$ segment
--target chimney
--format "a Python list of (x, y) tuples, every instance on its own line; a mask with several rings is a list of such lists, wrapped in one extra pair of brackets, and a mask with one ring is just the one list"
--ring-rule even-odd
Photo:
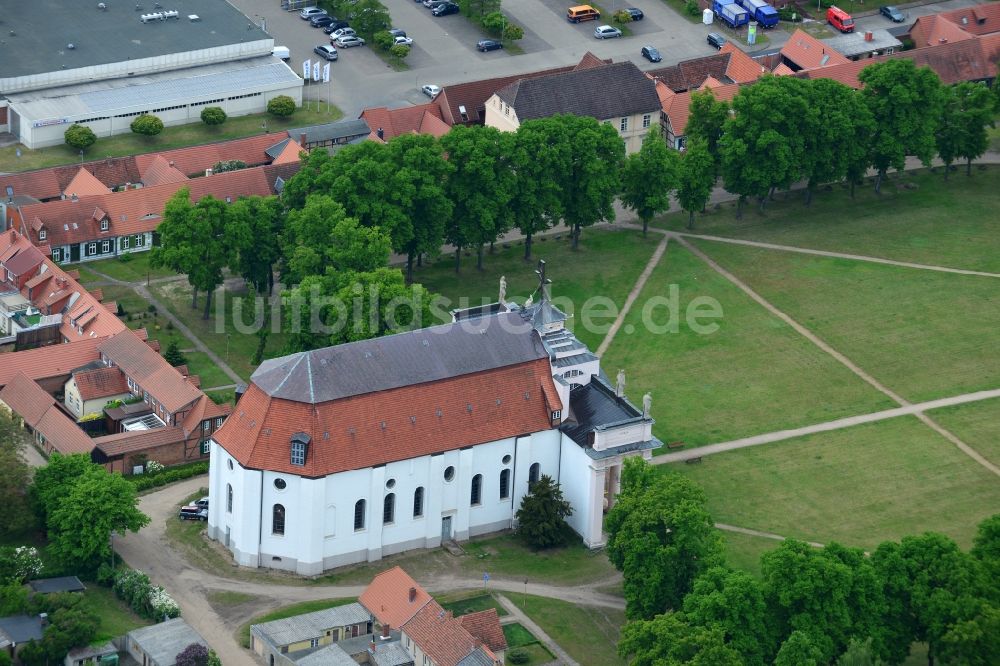
[(864, 34), (864, 41), (869, 42), (873, 41), (873, 32), (871, 31), (866, 31)]
[(205, 176), (209, 176), (213, 175), (213, 170), (211, 167), (205, 169)]
[(409, 590), (409, 593), (408, 598), (410, 603), (414, 603), (416, 596), (416, 588), (412, 586)]
[(390, 636), (390, 631), (391, 627), (388, 623), (382, 624), (382, 638), (387, 640)]
[(300, 146), (304, 149), (306, 148), (306, 144), (307, 142), (305, 133), (300, 133), (299, 142)]
[(43, 629), (49, 626), (49, 618), (47, 613), (40, 613), (39, 616), (40, 624)]
[(379, 139), (384, 139), (384, 131), (382, 127), (379, 127), (376, 132)]
[(944, 44), (948, 42), (947, 38), (942, 36), (942, 37), (939, 38), (939, 43)]
[(79, 200), (77, 194), (73, 193), (72, 195), (71, 193), (71, 199), (73, 202), (77, 202)]

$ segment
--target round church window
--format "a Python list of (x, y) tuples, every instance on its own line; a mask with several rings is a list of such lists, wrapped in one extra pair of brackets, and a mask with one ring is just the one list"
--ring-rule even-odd
[(396, 482), (395, 479), (389, 479), (386, 483), (386, 488), (391, 489), (395, 486)]
[(510, 463), (512, 458), (511, 459), (511, 455), (507, 454), (509, 455), (504, 455), (502, 459), (502, 463), (506, 465)]
[(285, 489), (287, 484), (285, 480), (281, 478), (274, 479), (274, 485), (276, 489), (281, 490)]
[(453, 480), (455, 475), (455, 470), (454, 466), (448, 466), (444, 473), (444, 479), (449, 482)]

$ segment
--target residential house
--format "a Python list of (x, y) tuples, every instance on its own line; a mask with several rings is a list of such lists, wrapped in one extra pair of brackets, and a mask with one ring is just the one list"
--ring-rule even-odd
[(18, 416), (26, 430), (32, 435), (34, 443), (48, 454), (56, 452), (66, 455), (77, 453), (90, 454), (94, 447), (93, 440), (77, 426), (74, 417), (63, 410), (62, 405), (46, 392), (35, 382), (23, 374), (17, 374), (0, 392), (0, 407)]
[(421, 134), (429, 134), (439, 138), (450, 130), (450, 126), (444, 122), (440, 106), (433, 102), (409, 107), (404, 107), (391, 110), (385, 107), (372, 107), (364, 109), (359, 117), (372, 129), (372, 138), (377, 140), (386, 141), (399, 135), (412, 133)]
[(960, 26), (962, 30), (974, 35), (985, 35), (1000, 32), (1000, 4), (993, 3), (975, 5), (937, 14), (943, 19)]
[(63, 662), (63, 666), (96, 666), (100, 665), (105, 666), (114, 662), (118, 654), (117, 648), (111, 642), (100, 645), (73, 648), (68, 652)]
[(191, 644), (199, 644), (208, 647), (205, 639), (182, 618), (174, 618), (158, 624), (144, 627), (128, 632), (125, 639), (125, 648), (130, 656), (143, 666), (175, 666), (177, 655)]
[(486, 125), (506, 131), (515, 131), (523, 121), (561, 114), (572, 114), (591, 117), (614, 126), (624, 143), (627, 153), (637, 152), (644, 137), (655, 124), (661, 108), (653, 80), (648, 77), (631, 62), (600, 65), (529, 79), (520, 79), (499, 90), (486, 101)]
[(950, 20), (942, 14), (933, 14), (919, 17), (910, 28), (909, 36), (915, 48), (921, 48), (972, 39), (976, 36), (972, 32), (964, 29), (968, 26), (961, 26)]
[(370, 614), (359, 602), (349, 604), (251, 626), (251, 650), (267, 662), (281, 661), (281, 656), (333, 645), (343, 640), (361, 637), (359, 645), (366, 646), (372, 634), (372, 623)]
[(669, 146), (677, 150), (683, 150), (686, 146), (686, 127), (690, 114), (690, 106), (692, 97), (696, 92), (709, 91), (718, 101), (731, 101), (739, 91), (740, 87), (737, 83), (722, 84), (710, 76), (698, 90), (691, 89), (676, 93), (671, 90), (663, 83), (657, 82), (657, 92), (661, 101), (661, 114), (660, 119), (663, 134)]
[(95, 361), (74, 371), (64, 387), (64, 405), (78, 420), (91, 415), (99, 415), (108, 401), (128, 399), (132, 397), (124, 375), (116, 368), (104, 366), (101, 361)]
[(835, 49), (800, 29), (796, 29), (784, 46), (779, 51), (780, 61), (795, 72), (851, 62), (846, 57)]
[(651, 70), (645, 72), (657, 82), (663, 84), (669, 89), (676, 93), (701, 88), (709, 78), (722, 83), (749, 83), (756, 80), (768, 72), (767, 68), (752, 58), (734, 44), (727, 42), (717, 54), (680, 62), (675, 65)]
[(42, 639), (45, 628), (48, 624), (48, 618), (45, 614), (29, 616), (23, 615), (0, 617), (0, 652), (5, 653), (13, 659), (16, 659), (21, 646), (33, 640), (37, 641)]
[(885, 29), (875, 29), (866, 31), (841, 34), (834, 37), (822, 40), (826, 44), (845, 56), (850, 60), (865, 60), (881, 55), (891, 54), (902, 49), (902, 42)]

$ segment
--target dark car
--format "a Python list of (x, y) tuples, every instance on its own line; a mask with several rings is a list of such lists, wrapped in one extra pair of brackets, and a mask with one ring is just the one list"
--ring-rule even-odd
[(640, 9), (632, 7), (628, 7), (624, 11), (629, 14), (631, 21), (641, 21), (644, 17), (644, 13)]
[(901, 23), (905, 21), (905, 16), (894, 6), (881, 6), (879, 10), (880, 14), (896, 23)]
[(393, 29), (388, 30), (389, 34), (395, 37), (407, 37), (405, 30), (397, 29), (393, 28)]
[(339, 29), (344, 28), (350, 27), (349, 22), (345, 20), (334, 20), (333, 22), (323, 28), (323, 32), (328, 35)]
[(722, 35), (713, 32), (707, 35), (707, 43), (715, 48), (720, 49), (728, 42)]
[(479, 41), (476, 46), (478, 51), (483, 52), (502, 49), (504, 47), (500, 41), (488, 39)]
[(310, 19), (310, 25), (315, 28), (324, 27), (332, 23), (336, 20), (335, 18), (327, 15), (320, 15)]
[(643, 46), (641, 49), (641, 55), (645, 58), (651, 62), (656, 63), (661, 62), (662, 58), (660, 53), (655, 47), (649, 46)]
[(460, 9), (459, 5), (450, 2), (446, 2), (439, 5), (432, 10), (432, 14), (437, 17), (459, 13)]
[(450, 0), (424, 0), (423, 3), (424, 6), (429, 9), (433, 9), (442, 4), (450, 2)]

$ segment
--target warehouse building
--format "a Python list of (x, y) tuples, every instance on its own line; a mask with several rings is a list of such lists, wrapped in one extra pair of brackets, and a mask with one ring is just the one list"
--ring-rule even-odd
[(283, 62), (271, 55), (274, 39), (225, 0), (166, 0), (161, 4), (140, 0), (140, 4), (105, 2), (67, 4), (58, 0), (33, 0), (4, 18), (4, 34), (0, 36), (0, 132), (9, 132), (29, 148), (61, 144), (65, 130), (74, 122), (89, 126), (99, 137), (128, 132), (133, 118), (143, 113), (154, 113), (168, 126), (200, 121), (200, 112), (207, 106), (220, 106), (231, 116), (262, 112), (271, 98), (286, 94), (301, 104), (302, 79)]

